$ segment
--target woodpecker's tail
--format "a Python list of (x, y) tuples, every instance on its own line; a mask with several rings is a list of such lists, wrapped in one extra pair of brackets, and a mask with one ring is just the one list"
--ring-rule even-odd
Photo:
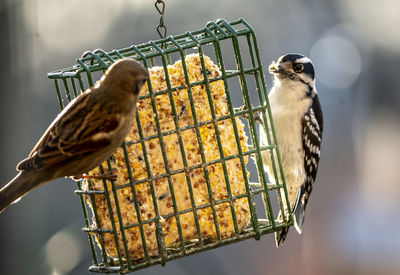
[(0, 189), (0, 213), (11, 204), (18, 202), (22, 197), (32, 189), (40, 184), (34, 180), (37, 177), (33, 177), (27, 172), (21, 172), (13, 179), (6, 185)]
[(276, 247), (279, 247), (284, 242), (289, 231), (289, 227), (284, 227), (286, 228), (282, 228), (281, 230), (274, 233), (275, 235), (275, 241)]
[[(275, 241), (276, 247), (279, 247), (284, 242), (289, 231), (289, 227), (284, 227), (274, 233), (275, 237)], [(281, 221), (283, 220), (281, 211), (278, 216), (278, 220)]]
[[(302, 192), (299, 192), (295, 202), (294, 209), (293, 217), (294, 221), (294, 226), (299, 234), (302, 234), (302, 226), (304, 222), (305, 212), (305, 207), (304, 200), (300, 200)], [(276, 246), (278, 247), (284, 242), (289, 231), (289, 227), (284, 227), (286, 228), (283, 228), (279, 231), (275, 232), (275, 236)], [(281, 221), (283, 220), (281, 211), (278, 216), (278, 220)], [(287, 217), (288, 221), (289, 217)]]

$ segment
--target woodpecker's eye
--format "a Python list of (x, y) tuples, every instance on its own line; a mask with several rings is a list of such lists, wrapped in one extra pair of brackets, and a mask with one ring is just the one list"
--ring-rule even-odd
[(300, 63), (295, 63), (297, 64), (293, 64), (293, 70), (297, 73), (301, 73), (304, 69), (304, 65)]

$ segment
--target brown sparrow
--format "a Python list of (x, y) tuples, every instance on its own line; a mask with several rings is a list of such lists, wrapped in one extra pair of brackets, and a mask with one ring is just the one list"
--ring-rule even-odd
[(34, 188), (45, 183), (60, 177), (70, 177), (79, 178), (85, 173), (101, 164), (105, 160), (121, 145), (133, 123), (136, 110), (136, 105), (139, 93), (142, 86), (148, 78), (148, 72), (140, 63), (132, 59), (121, 59), (110, 66), (101, 79), (96, 85), (88, 89), (69, 103), (51, 124), (28, 156), (17, 165), (18, 175), (0, 190), (0, 213), (9, 205), (17, 201)]

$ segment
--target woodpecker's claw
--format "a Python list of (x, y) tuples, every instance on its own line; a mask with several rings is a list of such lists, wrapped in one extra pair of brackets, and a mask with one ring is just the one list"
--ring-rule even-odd
[[(255, 111), (257, 112), (253, 112), (253, 117), (255, 122), (257, 122), (261, 124), (263, 123), (263, 121), (260, 114), (260, 111)], [(246, 114), (240, 115), (244, 118), (248, 120), (250, 120), (250, 118), (249, 113), (244, 113)], [(242, 111), (247, 110), (247, 107), (244, 105), (242, 105), (239, 109), (239, 111)]]

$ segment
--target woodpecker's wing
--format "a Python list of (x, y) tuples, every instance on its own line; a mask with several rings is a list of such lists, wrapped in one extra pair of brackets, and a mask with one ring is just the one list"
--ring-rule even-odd
[(320, 151), (323, 129), (323, 118), (321, 106), (319, 100), (318, 95), (314, 94), (313, 102), (305, 114), (302, 121), (303, 130), (302, 137), (304, 153), (305, 153), (304, 160), (304, 166), (306, 177), (304, 184), (300, 188), (298, 197), (294, 206), (294, 210), (295, 226), (298, 232), (301, 233), (301, 229), (304, 222), (305, 212), (306, 206), (316, 178), (320, 156)]

